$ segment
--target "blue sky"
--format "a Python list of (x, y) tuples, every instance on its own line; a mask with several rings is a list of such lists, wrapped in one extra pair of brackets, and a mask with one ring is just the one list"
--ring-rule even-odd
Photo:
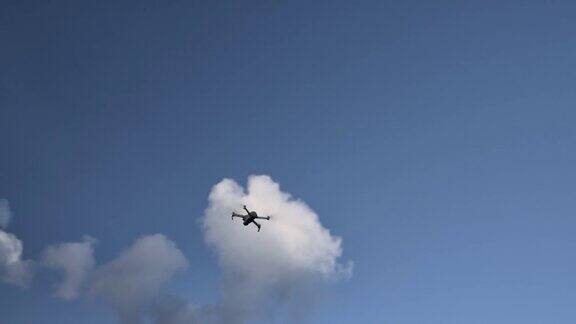
[[(326, 287), (324, 297), (307, 319), (310, 323), (574, 323), (576, 319), (575, 196), (576, 135), (575, 6), (572, 1), (468, 1), (464, 2), (396, 1), (258, 1), (250, 2), (150, 1), (81, 3), (76, 1), (3, 1), (0, 8), (0, 63), (0, 197), (9, 200), (14, 217), (6, 230), (24, 242), (24, 258), (37, 259), (48, 244), (81, 240), (84, 234), (98, 239), (94, 254), (98, 264), (110, 261), (142, 235), (161, 233), (175, 242), (190, 263), (190, 269), (174, 278), (167, 289), (201, 306), (219, 300), (220, 271), (215, 253), (204, 243), (201, 221), (211, 187), (228, 177), (245, 186), (249, 174), (268, 174), (286, 191), (308, 203), (328, 230), (342, 238), (343, 260), (354, 260), (353, 277)], [(115, 323), (114, 313), (99, 301), (81, 300), (68, 302), (52, 297), (54, 274), (41, 272), (27, 291), (10, 285), (0, 285), (0, 316), (5, 323)]]

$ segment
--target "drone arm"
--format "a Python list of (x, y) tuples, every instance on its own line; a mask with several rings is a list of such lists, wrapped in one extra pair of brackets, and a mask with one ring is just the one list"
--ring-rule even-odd
[(256, 217), (256, 219), (261, 219), (270, 220), (270, 216), (262, 217), (258, 216), (260, 217)]
[(232, 214), (232, 218), (235, 217), (243, 218), (243, 219), (247, 216), (243, 215), (240, 215), (233, 212)]
[(243, 207), (245, 211), (246, 209), (246, 211), (249, 215), (250, 213), (246, 206), (244, 205)]

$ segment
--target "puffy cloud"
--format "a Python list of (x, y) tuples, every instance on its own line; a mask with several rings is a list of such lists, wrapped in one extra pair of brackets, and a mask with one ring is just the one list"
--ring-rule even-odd
[(20, 240), (13, 234), (0, 230), (0, 280), (6, 283), (15, 285), (24, 288), (28, 287), (33, 275), (33, 265), (32, 261), (26, 260), (22, 260), (23, 245), (21, 240)]
[[(353, 263), (342, 264), (340, 260), (342, 253), (342, 241), (322, 225), (317, 214), (303, 201), (294, 199), (268, 176), (250, 176), (246, 190), (232, 180), (224, 179), (213, 187), (209, 196), (209, 204), (202, 219), (206, 243), (215, 251), (223, 274), (221, 300), (216, 305), (198, 306), (174, 296), (166, 296), (162, 291), (174, 275), (188, 267), (188, 262), (176, 244), (161, 234), (140, 237), (116, 258), (96, 269), (93, 255), (95, 240), (87, 237), (80, 242), (68, 242), (49, 246), (42, 255), (42, 265), (61, 273), (63, 278), (56, 288), (55, 296), (69, 300), (76, 299), (86, 286), (89, 296), (96, 297), (110, 305), (118, 314), (120, 322), (124, 324), (150, 323), (159, 324), (222, 323), (241, 323), (253, 318), (267, 319), (275, 313), (287, 311), (290, 316), (297, 314), (314, 302), (314, 293), (319, 284), (350, 277)], [(23, 243), (15, 236), (0, 229), (0, 281), (26, 287), (32, 278), (33, 262), (22, 260)], [(230, 220), (232, 211), (240, 212), (243, 204), (263, 216), (272, 215), (271, 221), (260, 220), (264, 228), (258, 233), (253, 225), (249, 228), (242, 226), (238, 219)], [(6, 226), (10, 222), (11, 214), (7, 200), (0, 200), (0, 226)]]
[[(301, 305), (310, 302), (311, 287), (325, 280), (337, 280), (351, 275), (352, 263), (342, 265), (339, 261), (342, 251), (340, 238), (332, 235), (320, 222), (318, 215), (303, 201), (293, 199), (290, 194), (281, 191), (279, 185), (267, 176), (252, 176), (248, 178), (247, 192), (231, 179), (224, 179), (213, 187), (209, 197), (209, 205), (204, 216), (205, 240), (215, 250), (224, 275), (222, 297), (223, 317), (225, 322), (240, 322), (255, 315), (260, 307), (276, 308), (285, 304)], [(237, 221), (231, 221), (230, 216), (233, 211), (239, 211), (243, 204), (258, 212), (260, 216), (272, 215), (271, 221), (262, 220), (262, 230), (258, 233), (255, 228), (245, 228)]]
[[(28, 287), (33, 275), (33, 262), (29, 260), (22, 260), (23, 244), (15, 235), (0, 229), (0, 280), (5, 283), (15, 285), (24, 288)], [(4, 199), (0, 199), (0, 228), (5, 228), (10, 222), (12, 215), (8, 200)]]
[(55, 296), (67, 300), (72, 300), (77, 298), (84, 282), (89, 273), (93, 270), (95, 263), (93, 255), (96, 240), (90, 237), (86, 236), (82, 242), (76, 242), (62, 243), (48, 247), (44, 252), (42, 258), (43, 265), (49, 268), (62, 272), (64, 276), (63, 280), (56, 288)]
[(12, 217), (12, 213), (10, 209), (9, 202), (8, 200), (4, 199), (0, 199), (0, 228), (6, 228), (10, 221)]
[(186, 268), (188, 264), (187, 260), (174, 243), (161, 234), (156, 234), (138, 238), (133, 245), (123, 252), (120, 256), (95, 270), (90, 286), (91, 295), (101, 297), (118, 312), (121, 323), (126, 324), (141, 323), (144, 313), (148, 312), (154, 301), (159, 295), (166, 284), (177, 272)]

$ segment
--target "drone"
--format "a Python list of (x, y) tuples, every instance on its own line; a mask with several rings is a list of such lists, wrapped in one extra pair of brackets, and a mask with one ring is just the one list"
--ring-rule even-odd
[(250, 224), (250, 223), (254, 223), (258, 228), (258, 232), (260, 231), (261, 227), (261, 225), (254, 220), (259, 219), (263, 219), (270, 220), (270, 216), (263, 217), (259, 217), (255, 211), (249, 211), (245, 205), (243, 207), (244, 209), (247, 213), (247, 215), (241, 215), (234, 212), (232, 214), (231, 219), (233, 220), (234, 217), (238, 217), (243, 219), (243, 225), (246, 226)]

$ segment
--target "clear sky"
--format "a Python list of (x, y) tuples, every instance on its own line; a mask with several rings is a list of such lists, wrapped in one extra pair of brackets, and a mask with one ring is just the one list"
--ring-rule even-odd
[[(38, 259), (46, 245), (79, 240), (86, 234), (98, 239), (94, 254), (99, 265), (112, 259), (142, 235), (161, 233), (175, 242), (190, 263), (190, 269), (173, 279), (168, 289), (199, 305), (217, 302), (220, 276), (216, 257), (205, 243), (200, 223), (211, 187), (227, 176), (244, 186), (250, 174), (268, 174), (286, 191), (308, 203), (331, 233), (342, 238), (343, 259), (355, 262), (352, 278), (328, 286), (321, 302), (306, 319), (312, 323), (458, 324), (463, 323), (576, 323), (576, 169), (576, 4), (571, 1), (27, 1), (5, 0), (0, 5), (0, 197), (9, 200), (13, 218), (6, 230), (24, 242), (24, 259)], [(54, 274), (40, 272), (29, 289), (0, 284), (0, 323), (114, 323), (114, 313), (102, 303), (83, 299), (67, 302), (52, 296)]]

